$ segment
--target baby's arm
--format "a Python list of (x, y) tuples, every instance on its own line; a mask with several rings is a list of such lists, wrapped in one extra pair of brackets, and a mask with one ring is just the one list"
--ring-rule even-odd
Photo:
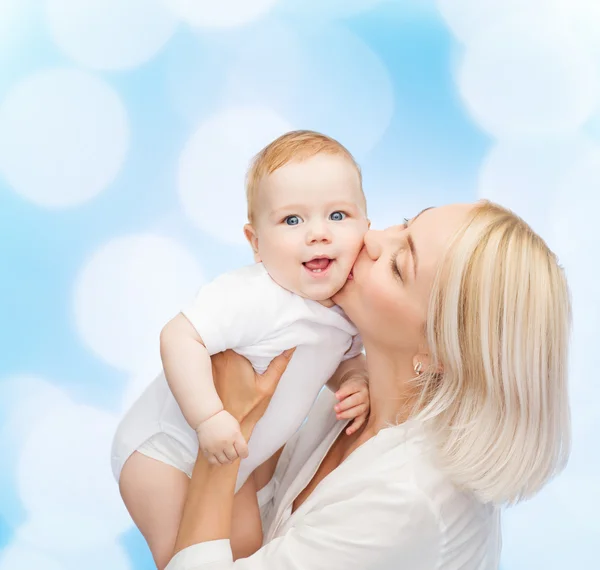
[(178, 314), (162, 329), (160, 337), (160, 349), (163, 366), (168, 384), (188, 424), (197, 432), (201, 449), (208, 457), (213, 456), (213, 462), (227, 463), (239, 457), (247, 457), (247, 445), (241, 433), (238, 422), (225, 410), (214, 386), (210, 356), (199, 334), (186, 317), (182, 314)]
[(348, 435), (356, 431), (365, 423), (370, 411), (370, 403), (368, 385), (368, 377), (366, 365), (366, 357), (362, 352), (355, 356), (341, 362), (336, 371), (327, 383), (327, 387), (334, 392), (339, 402), (334, 408), (337, 419), (353, 419), (346, 431)]

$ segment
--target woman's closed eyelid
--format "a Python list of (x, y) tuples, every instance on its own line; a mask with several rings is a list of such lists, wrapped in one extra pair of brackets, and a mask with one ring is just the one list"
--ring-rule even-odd
[(402, 273), (399, 268), (397, 263), (397, 259), (399, 252), (399, 250), (392, 254), (390, 261), (390, 265), (392, 272), (393, 273), (395, 277), (399, 278), (402, 283), (404, 283), (404, 279), (403, 278)]

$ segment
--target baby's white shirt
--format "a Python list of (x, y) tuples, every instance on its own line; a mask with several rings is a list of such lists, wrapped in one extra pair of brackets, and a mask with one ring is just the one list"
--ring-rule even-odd
[[(273, 281), (263, 265), (259, 263), (224, 274), (202, 287), (191, 304), (182, 311), (201, 337), (210, 355), (230, 348), (249, 359), (255, 369), (262, 373), (273, 358), (288, 348), (297, 347), (265, 414), (257, 424), (249, 443), (249, 457), (241, 462), (237, 488), (241, 486), (251, 472), (289, 440), (305, 419), (319, 392), (343, 360), (356, 356), (363, 350), (356, 328), (338, 306), (328, 308), (317, 302), (303, 298), (285, 289)], [(185, 420), (162, 373), (149, 387), (126, 415), (119, 427), (113, 445), (113, 470), (117, 479), (127, 457), (155, 433), (167, 433), (179, 441), (195, 456), (198, 449), (197, 436)]]

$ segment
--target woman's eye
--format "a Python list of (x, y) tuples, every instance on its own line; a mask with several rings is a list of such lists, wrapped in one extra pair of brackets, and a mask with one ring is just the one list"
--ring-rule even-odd
[(292, 216), (287, 216), (284, 220), (284, 222), (288, 225), (297, 225), (302, 221), (300, 217), (296, 215), (290, 215)]
[(397, 262), (397, 253), (394, 253), (391, 258), (390, 261), (390, 267), (392, 271), (393, 274), (403, 282), (404, 281), (401, 273), (398, 267)]
[(340, 211), (336, 211), (330, 214), (330, 219), (333, 221), (341, 221), (346, 218), (346, 214)]

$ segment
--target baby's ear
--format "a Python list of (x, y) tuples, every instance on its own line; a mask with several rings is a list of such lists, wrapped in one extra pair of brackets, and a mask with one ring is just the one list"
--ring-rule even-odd
[(246, 224), (244, 227), (244, 234), (246, 238), (251, 246), (254, 254), (254, 261), (259, 264), (262, 261), (259, 254), (258, 247), (258, 238), (256, 232), (251, 224)]

